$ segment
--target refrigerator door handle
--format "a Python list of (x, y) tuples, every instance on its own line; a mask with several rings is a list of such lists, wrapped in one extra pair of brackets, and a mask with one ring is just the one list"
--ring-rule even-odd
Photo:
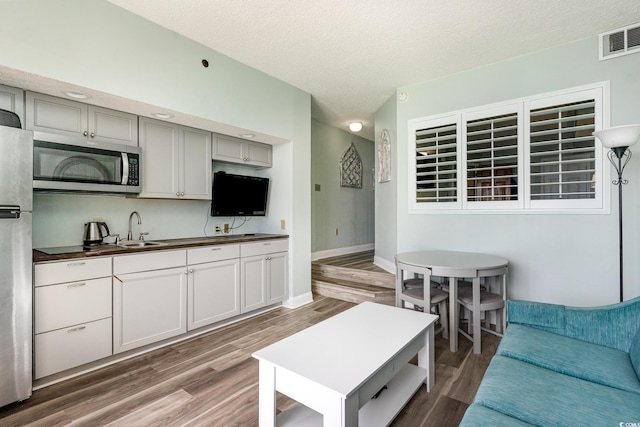
[(12, 205), (6, 206), (8, 205), (0, 205), (0, 219), (19, 219), (21, 211), (20, 206)]

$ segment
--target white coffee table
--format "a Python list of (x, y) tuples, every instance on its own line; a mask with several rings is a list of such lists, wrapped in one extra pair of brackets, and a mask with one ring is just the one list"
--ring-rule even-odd
[[(424, 382), (429, 392), (434, 384), (434, 324), (439, 316), (369, 302), (365, 302), (254, 353), (253, 357), (259, 360), (259, 419), (261, 427), (276, 426), (276, 390), (301, 403), (278, 415), (278, 425), (304, 426), (308, 425), (339, 426), (384, 426), (389, 424)], [(418, 366), (407, 363), (418, 353)], [(386, 385), (386, 389), (375, 399), (370, 399)]]

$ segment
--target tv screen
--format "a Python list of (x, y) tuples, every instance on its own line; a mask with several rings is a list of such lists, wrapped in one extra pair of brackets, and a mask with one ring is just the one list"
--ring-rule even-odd
[(229, 174), (225, 172), (215, 172), (213, 180), (212, 193), (211, 216), (266, 216), (266, 211), (268, 194), (269, 178)]

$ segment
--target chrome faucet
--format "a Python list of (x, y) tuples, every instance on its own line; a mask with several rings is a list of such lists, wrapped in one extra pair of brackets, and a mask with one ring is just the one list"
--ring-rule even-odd
[(141, 223), (141, 218), (138, 212), (136, 211), (134, 211), (130, 214), (129, 219), (129, 226), (128, 231), (127, 240), (133, 240), (132, 227), (132, 219), (134, 215), (134, 213), (137, 217), (138, 223), (139, 226), (142, 222)]

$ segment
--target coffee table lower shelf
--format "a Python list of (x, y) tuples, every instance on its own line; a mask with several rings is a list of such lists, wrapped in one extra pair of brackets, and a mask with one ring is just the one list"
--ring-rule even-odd
[[(375, 399), (370, 400), (358, 411), (358, 422), (360, 426), (366, 427), (385, 426), (389, 425), (425, 381), (426, 377), (426, 370), (412, 364), (407, 364), (387, 383), (387, 388)], [(323, 427), (323, 415), (297, 402), (289, 408), (278, 415), (276, 423), (279, 427), (293, 426), (298, 427)]]

